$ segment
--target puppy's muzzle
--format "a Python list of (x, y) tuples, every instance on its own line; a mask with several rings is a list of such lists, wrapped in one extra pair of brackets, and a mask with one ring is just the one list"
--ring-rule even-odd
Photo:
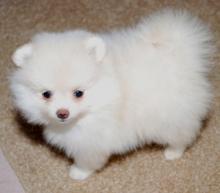
[(58, 118), (63, 119), (63, 120), (68, 118), (69, 116), (69, 111), (66, 109), (62, 108), (62, 109), (57, 110), (56, 114)]

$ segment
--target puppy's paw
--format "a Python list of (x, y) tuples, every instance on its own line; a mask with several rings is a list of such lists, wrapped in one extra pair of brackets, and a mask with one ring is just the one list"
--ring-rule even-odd
[(164, 152), (165, 158), (168, 160), (172, 160), (180, 158), (183, 154), (184, 150), (183, 148), (179, 148), (167, 147)]
[(70, 169), (69, 175), (72, 179), (77, 180), (83, 180), (89, 177), (94, 171), (88, 170), (84, 170), (80, 168), (75, 165), (72, 165)]

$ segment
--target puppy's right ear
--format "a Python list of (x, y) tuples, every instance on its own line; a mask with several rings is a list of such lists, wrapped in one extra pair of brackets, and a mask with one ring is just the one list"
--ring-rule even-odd
[(17, 49), (12, 56), (12, 58), (13, 62), (17, 65), (15, 66), (21, 67), (32, 54), (33, 50), (33, 48), (32, 44), (28, 43), (29, 44), (26, 44), (22, 46), (21, 46), (18, 48)]

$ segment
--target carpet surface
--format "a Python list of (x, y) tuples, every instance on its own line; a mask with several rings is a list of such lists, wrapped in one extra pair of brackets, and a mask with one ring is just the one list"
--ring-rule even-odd
[(131, 25), (137, 22), (141, 17), (146, 16), (154, 11), (164, 7), (185, 8), (198, 16), (208, 24), (212, 30), (215, 37), (215, 41), (218, 48), (220, 45), (220, 0), (188, 0), (182, 1), (176, 0), (160, 0), (156, 1), (150, 0), (50, 0), (0, 0), (0, 6), (0, 107), (1, 111), (0, 116), (0, 147), (14, 170), (24, 188), (27, 193), (197, 193), (220, 193), (220, 63), (220, 55), (218, 49), (215, 57), (215, 66), (210, 77), (213, 83), (215, 92), (215, 99), (213, 103), (213, 107), (208, 120), (205, 124), (200, 136), (192, 148), (187, 151), (181, 159), (174, 161), (166, 161), (163, 156), (162, 148), (156, 147), (145, 147), (123, 156), (116, 156), (112, 158), (107, 166), (100, 172), (94, 175), (87, 180), (82, 182), (74, 181), (68, 177), (68, 170), (71, 163), (63, 154), (47, 146), (42, 139), (40, 129), (24, 124), (17, 116), (13, 109), (8, 88), (7, 75), (15, 68), (10, 58), (12, 53), (17, 46), (21, 45), (29, 40), (31, 36), (40, 31), (61, 31), (79, 27), (88, 29), (94, 31), (102, 31)]

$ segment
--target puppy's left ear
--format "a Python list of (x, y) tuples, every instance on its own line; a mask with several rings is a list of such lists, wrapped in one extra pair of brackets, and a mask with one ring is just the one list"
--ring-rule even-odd
[(97, 62), (101, 62), (103, 59), (106, 53), (106, 45), (104, 41), (101, 37), (97, 36), (92, 36), (94, 37), (89, 37), (86, 41), (86, 47), (88, 50), (89, 54), (93, 54), (95, 57), (97, 61)]

